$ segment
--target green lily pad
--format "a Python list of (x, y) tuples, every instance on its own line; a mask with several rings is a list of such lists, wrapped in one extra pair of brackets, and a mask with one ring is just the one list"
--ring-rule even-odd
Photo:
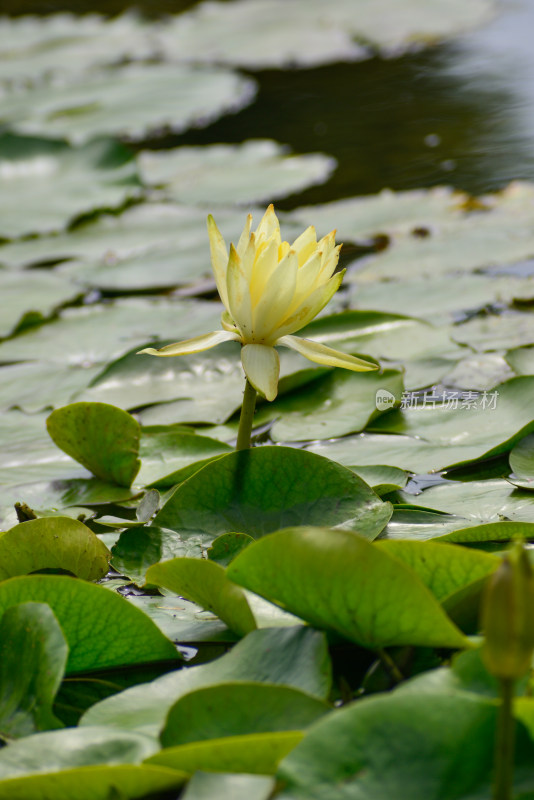
[[(118, 358), (134, 348), (138, 349), (156, 339), (176, 340), (203, 333), (220, 327), (220, 308), (212, 303), (205, 302), (134, 299), (125, 299), (109, 304), (96, 304), (80, 308), (66, 309), (54, 320), (37, 328), (31, 328), (13, 338), (0, 343), (0, 361), (34, 361), (38, 359), (48, 362), (90, 367), (99, 363), (103, 365), (113, 359)], [(142, 386), (143, 360), (139, 356), (139, 380)]]
[(125, 14), (109, 20), (95, 14), (76, 15), (63, 13), (40, 16), (3, 17), (0, 22), (0, 81), (41, 81), (44, 75), (79, 72), (98, 65), (115, 63), (134, 58), (149, 58), (157, 55), (157, 48), (151, 39), (154, 29), (132, 14)]
[(257, 414), (257, 423), (261, 424), (265, 419), (274, 418), (275, 422), (271, 429), (271, 438), (275, 441), (291, 442), (314, 439), (325, 439), (344, 435), (365, 428), (368, 423), (381, 412), (377, 400), (381, 393), (392, 403), (400, 403), (404, 387), (402, 373), (392, 370), (380, 372), (359, 373), (338, 369), (313, 384), (314, 391), (310, 392), (309, 387), (305, 387), (299, 392), (282, 397)]
[(42, 603), (22, 603), (6, 609), (0, 621), (0, 737), (7, 739), (24, 737), (39, 730), (55, 729), (63, 727), (52, 711), (52, 705), (62, 680), (68, 656), (68, 647), (58, 622), (50, 608)]
[(352, 472), (332, 462), (301, 450), (279, 447), (263, 447), (228, 454), (212, 462), (179, 486), (155, 518), (155, 525), (178, 531), (184, 538), (202, 532), (208, 533), (214, 538), (223, 533), (238, 530), (257, 538), (287, 525), (328, 524), (356, 531), (371, 539), (376, 537), (391, 515), (391, 506), (381, 501), (375, 493)]
[(337, 229), (337, 235), (341, 241), (363, 242), (381, 233), (391, 237), (409, 234), (416, 228), (430, 228), (461, 216), (460, 203), (466, 197), (445, 187), (438, 187), (427, 190), (416, 190), (401, 192), (386, 190), (374, 195), (339, 200), (325, 204), (297, 208), (289, 214), (289, 218), (305, 226), (312, 224), (316, 226), (320, 235), (324, 235), (333, 229)]
[(279, 763), (303, 738), (303, 733), (299, 731), (285, 731), (281, 732), (260, 733), (214, 739), (202, 742), (196, 742), (174, 747), (166, 748), (148, 759), (144, 763), (164, 766), (190, 773), (202, 770), (217, 772), (243, 772), (270, 775), (274, 774)]
[(78, 402), (56, 410), (47, 418), (47, 429), (56, 445), (92, 472), (94, 476), (108, 482), (127, 487), (131, 485), (140, 468), (140, 461), (138, 457), (140, 437), (140, 425), (132, 416), (120, 409), (104, 403), (86, 403)]
[(307, 727), (330, 710), (329, 705), (319, 699), (292, 687), (256, 682), (239, 681), (225, 683), (197, 689), (179, 698), (169, 711), (160, 739), (164, 748), (201, 741), (258, 733), (299, 730)]
[(231, 532), (217, 537), (213, 542), (207, 553), (209, 559), (225, 567), (243, 550), (255, 540), (246, 534)]
[(0, 484), (21, 484), (27, 482), (71, 478), (81, 478), (89, 476), (87, 471), (65, 454), (58, 450), (50, 438), (46, 430), (46, 414), (37, 414), (27, 415), (17, 410), (11, 410), (0, 414), (0, 437), (2, 441), (2, 449), (0, 453)]
[[(148, 615), (161, 631), (172, 641), (181, 645), (188, 644), (195, 646), (210, 642), (232, 644), (241, 638), (234, 633), (220, 620), (211, 614), (207, 614), (197, 605), (167, 592), (164, 597), (132, 594), (127, 596), (128, 601)], [(139, 584), (144, 583), (140, 579)]]
[(172, 660), (177, 658), (176, 650), (170, 641), (164, 637), (147, 616), (135, 608), (125, 599), (101, 586), (64, 576), (35, 575), (12, 578), (0, 583), (0, 612), (18, 603), (32, 602), (47, 603), (57, 617), (69, 646), (68, 673), (168, 659)]
[(370, 466), (356, 466), (352, 467), (353, 471), (372, 488), (375, 492), (381, 496), (397, 489), (405, 487), (408, 480), (408, 474), (403, 470), (393, 467), (381, 465), (374, 465)]
[(183, 800), (210, 800), (215, 796), (220, 800), (269, 800), (275, 787), (274, 779), (270, 777), (246, 774), (226, 774), (197, 771), (192, 777), (188, 784), (183, 796)]
[(202, 537), (194, 537), (184, 540), (177, 532), (162, 529), (154, 525), (149, 526), (135, 526), (123, 531), (112, 549), (112, 566), (120, 573), (126, 575), (141, 587), (146, 581), (146, 572), (153, 565), (177, 557), (195, 557), (199, 558), (202, 554)]
[(85, 142), (97, 136), (110, 135), (139, 140), (146, 138), (149, 132), (166, 129), (175, 133), (181, 132), (192, 126), (206, 125), (228, 111), (236, 111), (251, 102), (255, 92), (254, 82), (227, 70), (191, 67), (179, 64), (157, 63), (145, 64), (133, 63), (107, 70), (96, 70), (80, 75), (73, 74), (58, 84), (5, 92), (0, 119), (18, 132), (65, 138), (73, 142)]
[[(530, 492), (517, 489), (505, 480), (494, 479), (462, 483), (450, 482), (428, 488), (417, 498), (423, 507), (457, 515), (476, 525), (501, 521), (534, 522), (534, 495)], [(415, 496), (400, 492), (400, 497), (406, 502), (413, 502)]]
[[(350, 0), (341, 0), (327, 7), (318, 1), (285, 3), (281, 0), (264, 0), (253, 7), (244, 0), (229, 5), (222, 3), (205, 3), (170, 22), (161, 35), (163, 45), (170, 58), (177, 54), (182, 58), (242, 66), (251, 69), (294, 67), (308, 67), (328, 62), (347, 61), (368, 57), (377, 49), (398, 54), (405, 48), (447, 36), (485, 21), (493, 7), (483, 0), (478, 0), (467, 7), (456, 1), (445, 12), (438, 2), (431, 2), (422, 7), (411, 3), (404, 5), (402, 11), (383, 2), (362, 5), (357, 15)], [(284, 25), (277, 24), (283, 19)]]
[[(0, 186), (2, 190), (0, 237), (11, 238), (30, 233), (42, 233), (61, 230), (74, 218), (85, 212), (121, 206), (126, 200), (140, 194), (140, 185), (133, 156), (126, 148), (114, 141), (103, 139), (90, 142), (81, 147), (72, 148), (62, 142), (3, 133), (0, 136), (0, 149), (4, 160), (0, 163)], [(54, 192), (50, 193), (51, 182), (54, 186)]]
[(111, 764), (102, 766), (76, 767), (55, 772), (38, 772), (37, 774), (5, 779), (0, 781), (0, 800), (69, 800), (74, 796), (79, 800), (106, 800), (119, 790), (120, 796), (129, 800), (143, 800), (148, 794), (179, 790), (189, 776), (182, 772), (161, 767), (128, 764), (120, 765)]
[(519, 538), (523, 538), (527, 539), (534, 538), (534, 522), (521, 522), (502, 521), (498, 522), (458, 529), (450, 533), (445, 534), (440, 539), (465, 544), (471, 544), (487, 542), (504, 542), (513, 541)]
[(69, 366), (58, 363), (34, 362), (19, 363), (1, 366), (3, 379), (0, 385), (0, 409), (5, 410), (15, 407), (32, 414), (47, 408), (59, 407), (66, 404), (92, 381), (100, 371), (100, 367)]
[(452, 333), (452, 338), (459, 343), (470, 347), (477, 352), (511, 349), (520, 346), (534, 344), (534, 322), (532, 314), (517, 312), (494, 316), (489, 316), (472, 319), (456, 327)]
[(472, 353), (460, 360), (448, 374), (442, 378), (442, 382), (445, 386), (462, 390), (488, 391), (505, 382), (516, 375), (502, 355), (491, 353)]
[(492, 573), (500, 563), (496, 556), (463, 547), (431, 542), (401, 541), (391, 540), (376, 542), (376, 546), (393, 558), (397, 558), (413, 570), (439, 601), (471, 582)]
[(47, 517), (24, 522), (0, 535), (0, 580), (45, 569), (62, 569), (70, 572), (77, 577), (90, 581), (97, 581), (106, 575), (111, 554), (105, 546), (87, 526), (76, 520), (65, 517)]
[(232, 650), (220, 658), (201, 666), (187, 667), (167, 674), (150, 683), (130, 688), (91, 707), (82, 718), (80, 726), (107, 725), (129, 729), (145, 730), (157, 734), (164, 724), (168, 711), (177, 700), (197, 688), (219, 684), (226, 681), (260, 681), (294, 687), (323, 699), (328, 696), (331, 682), (331, 669), (325, 635), (305, 626), (273, 628), (254, 631), (238, 642)]
[[(394, 796), (437, 800), (443, 796), (444, 768), (447, 776), (447, 797), (451, 800), (462, 800), (467, 797), (482, 800), (490, 795), (497, 705), (493, 699), (460, 691), (437, 690), (424, 693), (424, 702), (407, 688), (357, 701), (319, 721), (280, 766), (277, 777), (287, 785), (284, 794), (288, 798), (327, 797), (333, 800), (385, 800)], [(516, 757), (518, 788), (532, 787), (533, 745), (522, 727), (518, 732)], [(410, 720), (409, 730), (413, 735), (407, 735), (406, 719)]]
[(152, 152), (143, 150), (138, 156), (139, 171), (145, 184), (164, 188), (166, 196), (175, 201), (187, 203), (215, 204), (267, 202), (302, 190), (311, 185), (325, 182), (333, 171), (337, 163), (331, 158), (320, 154), (289, 155), (286, 148), (271, 140), (254, 140), (238, 145), (215, 145), (208, 147), (183, 147)]
[(400, 307), (405, 314), (427, 320), (435, 325), (440, 318), (445, 323), (461, 311), (470, 311), (499, 302), (509, 302), (531, 286), (531, 281), (511, 278), (492, 278), (485, 275), (456, 275), (453, 281), (447, 276), (430, 276), (391, 281), (378, 281), (374, 282), (359, 280), (357, 271), (353, 278), (349, 276), (351, 308), (360, 309), (372, 309), (395, 314)]
[(507, 352), (506, 355), (506, 360), (513, 370), (519, 375), (534, 375), (534, 347), (520, 347)]
[(377, 432), (400, 434), (416, 437), (444, 449), (436, 452), (435, 468), (442, 468), (453, 463), (453, 451), (459, 444), (470, 451), (469, 459), (494, 456), (507, 451), (534, 426), (534, 420), (529, 401), (534, 384), (534, 377), (514, 377), (492, 391), (479, 394), (468, 392), (455, 398), (447, 398), (441, 403), (439, 395), (429, 392), (415, 404), (408, 404), (405, 409), (396, 411), (375, 420), (372, 424), (372, 429)]
[[(13, 269), (39, 264), (78, 259), (88, 262), (87, 266), (78, 270), (82, 279), (94, 272), (96, 286), (105, 277), (107, 288), (148, 288), (162, 285), (160, 277), (162, 265), (155, 274), (146, 266), (155, 258), (158, 264), (174, 255), (174, 274), (167, 276), (163, 285), (172, 286), (190, 282), (192, 277), (212, 275), (209, 264), (209, 246), (206, 229), (206, 209), (167, 203), (152, 202), (132, 206), (118, 215), (104, 214), (78, 225), (70, 231), (54, 235), (8, 243), (0, 247), (0, 262)], [(217, 221), (229, 241), (237, 241), (244, 225), (244, 213), (242, 209), (220, 207), (217, 211)], [(291, 241), (302, 232), (301, 226), (290, 225), (281, 219), (284, 237)], [(127, 270), (127, 280), (113, 277), (121, 272), (121, 261), (133, 258), (133, 266)], [(76, 276), (77, 268), (73, 265), (65, 265), (66, 274)], [(256, 218), (263, 213), (259, 209), (254, 214)]]
[(391, 520), (380, 535), (380, 540), (408, 540), (421, 542), (430, 539), (437, 538), (441, 539), (451, 532), (453, 533), (458, 529), (465, 529), (466, 524), (470, 524), (463, 517), (413, 508), (409, 506), (396, 506)]
[(162, 586), (214, 613), (232, 630), (238, 634), (244, 636), (257, 627), (254, 617), (243, 591), (233, 583), (227, 579), (224, 568), (212, 561), (195, 558), (176, 558), (162, 563), (154, 564), (147, 572), (146, 579), (147, 583)]
[(5, 337), (11, 335), (19, 327), (41, 321), (64, 303), (74, 300), (81, 294), (81, 290), (65, 279), (55, 274), (34, 270), (21, 273), (14, 273), (6, 271), (0, 271), (0, 291), (5, 302), (5, 306), (0, 327), (0, 336)]
[(383, 545), (378, 547), (351, 532), (318, 528), (283, 530), (266, 537), (250, 546), (234, 560), (226, 570), (230, 579), (295, 614), (315, 626), (337, 631), (347, 638), (366, 647), (375, 648), (403, 644), (451, 647), (466, 647), (466, 639), (445, 615), (437, 601), (412, 570), (395, 557), (391, 557)]
[(516, 444), (512, 449), (509, 456), (510, 466), (513, 471), (514, 475), (509, 479), (514, 485), (524, 489), (534, 489), (534, 436), (530, 434)]

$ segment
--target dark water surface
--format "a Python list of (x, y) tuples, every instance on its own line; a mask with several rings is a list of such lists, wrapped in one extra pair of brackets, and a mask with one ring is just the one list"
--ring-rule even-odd
[[(253, 74), (260, 87), (256, 103), (238, 114), (225, 117), (208, 128), (149, 143), (153, 147), (221, 142), (238, 142), (251, 138), (271, 138), (288, 145), (296, 152), (324, 151), (336, 157), (340, 166), (327, 185), (313, 188), (278, 205), (283, 208), (376, 192), (387, 186), (397, 190), (447, 184), (478, 194), (499, 189), (513, 179), (534, 179), (534, 0), (501, 0), (498, 13), (488, 25), (434, 48), (393, 59), (376, 58), (353, 64), (336, 64), (308, 70), (270, 70)], [(37, 12), (46, 13), (59, 10), (117, 12), (132, 6), (127, 0), (104, 0), (90, 3), (83, 0), (0, 0), (0, 7), (9, 13)], [(193, 4), (191, 0), (148, 0), (136, 5), (150, 14), (181, 10)]]

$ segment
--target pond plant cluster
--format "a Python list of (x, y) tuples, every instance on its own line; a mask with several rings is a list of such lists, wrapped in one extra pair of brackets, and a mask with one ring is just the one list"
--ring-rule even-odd
[[(2, 298), (0, 337), (0, 800), (241, 800), (475, 800), (534, 799), (534, 702), (531, 683), (533, 590), (528, 541), (534, 539), (534, 283), (534, 185), (520, 181), (480, 198), (446, 188), (389, 191), (279, 212), (283, 240), (295, 243), (298, 264), (278, 240), (270, 290), (250, 272), (269, 247), (258, 233), (252, 262), (240, 234), (249, 211), (259, 226), (267, 205), (327, 181), (337, 165), (325, 154), (295, 155), (274, 140), (170, 148), (168, 138), (254, 103), (255, 71), (397, 56), (485, 22), (494, 8), (485, 0), (465, 2), (236, 0), (203, 3), (166, 19), (57, 15), (0, 19), (0, 290)], [(240, 344), (250, 397), (259, 391), (252, 434), (240, 422), (244, 383)], [(264, 339), (251, 338), (245, 326), (252, 312), (262, 319)], [(283, 319), (261, 302), (266, 291), (286, 306)], [(332, 237), (345, 243), (342, 286)], [(285, 257), (295, 284), (275, 271)], [(137, 354), (169, 347), (166, 359)], [(236, 245), (227, 262), (222, 239)], [(245, 304), (248, 286), (255, 290), (252, 309)], [(287, 320), (302, 307), (301, 326)], [(203, 347), (174, 344), (191, 338)]]

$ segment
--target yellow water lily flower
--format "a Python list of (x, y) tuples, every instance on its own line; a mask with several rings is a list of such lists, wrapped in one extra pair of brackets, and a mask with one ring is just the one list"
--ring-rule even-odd
[(317, 242), (314, 227), (310, 226), (291, 245), (281, 239), (279, 223), (271, 203), (254, 233), (250, 231), (253, 217), (249, 214), (236, 248), (231, 243), (229, 254), (224, 240), (212, 216), (207, 217), (212, 266), (220, 297), (226, 309), (221, 316), (223, 329), (158, 349), (147, 348), (139, 352), (164, 357), (190, 354), (208, 349), (226, 341), (240, 341), (242, 365), (249, 383), (268, 400), (274, 400), (277, 394), (280, 364), (275, 346), (282, 345), (291, 348), (316, 363), (358, 371), (376, 370), (376, 365), (309, 340), (292, 335), (311, 321), (329, 301), (341, 284), (343, 272), (335, 273), (341, 246), (335, 246), (335, 230)]

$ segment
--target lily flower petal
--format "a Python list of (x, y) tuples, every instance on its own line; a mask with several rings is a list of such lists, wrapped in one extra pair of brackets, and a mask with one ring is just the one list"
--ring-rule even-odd
[(279, 321), (285, 317), (294, 297), (297, 282), (298, 260), (296, 252), (291, 249), (287, 255), (278, 265), (254, 309), (253, 316), (253, 327), (257, 341), (269, 344), (268, 335), (272, 330), (278, 327)]
[(230, 250), (226, 279), (228, 300), (228, 309), (233, 320), (235, 321), (245, 340), (252, 335), (253, 326), (252, 313), (252, 308), (249, 283), (243, 269), (240, 257), (232, 243)]
[(226, 287), (226, 275), (228, 260), (228, 254), (225, 241), (216, 224), (212, 215), (209, 215), (207, 221), (212, 267), (220, 297), (226, 308), (228, 308), (228, 301)]
[(328, 280), (326, 284), (318, 286), (300, 305), (295, 308), (290, 310), (286, 317), (282, 320), (273, 334), (278, 338), (287, 334), (291, 334), (307, 325), (322, 309), (329, 301), (340, 285), (345, 271), (337, 273)]
[(274, 400), (277, 396), (280, 365), (278, 353), (273, 347), (264, 345), (252, 344), (248, 344), (242, 347), (241, 354), (242, 364), (247, 378), (254, 388), (263, 396), (270, 401)]
[(236, 333), (222, 330), (213, 332), (179, 342), (167, 345), (160, 349), (150, 348), (145, 348), (136, 354), (147, 354), (165, 357), (178, 356), (190, 354), (206, 350), (216, 346), (226, 341), (241, 341), (240, 336)]
[(372, 371), (376, 370), (380, 367), (375, 363), (361, 359), (351, 355), (343, 353), (319, 343), (299, 337), (287, 335), (278, 339), (276, 344), (288, 347), (296, 351), (313, 362), (328, 366), (339, 367), (355, 371)]

